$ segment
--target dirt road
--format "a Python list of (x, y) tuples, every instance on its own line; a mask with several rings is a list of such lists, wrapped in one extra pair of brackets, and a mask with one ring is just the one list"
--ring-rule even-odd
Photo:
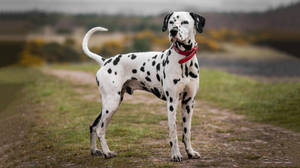
[[(202, 154), (201, 159), (195, 160), (185, 160), (177, 166), (188, 167), (300, 167), (300, 134), (291, 131), (276, 127), (248, 121), (244, 116), (235, 114), (229, 110), (213, 107), (200, 100), (197, 99), (195, 108), (194, 117), (199, 117), (202, 122), (193, 124), (192, 133), (194, 147)], [(77, 90), (82, 96), (82, 98), (94, 101), (100, 101), (96, 87), (95, 76), (89, 73), (76, 71), (63, 70), (45, 69), (44, 72), (55, 76), (59, 78), (73, 82), (81, 82), (84, 84), (95, 85), (95, 89), (89, 92), (85, 92), (81, 90)], [(163, 104), (164, 102), (159, 100), (152, 95), (144, 92), (135, 92), (133, 96), (127, 95), (125, 97), (124, 102), (130, 104), (142, 103), (153, 104)], [(154, 162), (161, 160), (158, 158), (152, 158)], [(163, 126), (167, 127), (167, 123), (161, 122)], [(181, 151), (185, 151), (184, 150), (181, 144)], [(179, 130), (179, 135), (181, 135), (181, 130)], [(159, 148), (157, 153), (160, 153)]]

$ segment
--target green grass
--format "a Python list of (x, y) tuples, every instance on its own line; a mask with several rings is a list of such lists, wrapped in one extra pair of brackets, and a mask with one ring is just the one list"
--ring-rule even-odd
[(252, 120), (253, 120), (265, 123), (269, 123), (297, 131), (300, 132), (300, 83), (270, 83), (260, 82), (250, 78), (234, 75), (217, 70), (207, 69), (202, 69), (200, 73), (201, 78), (200, 83), (200, 88), (197, 97), (210, 103), (222, 107), (231, 109), (240, 114), (245, 114)]
[[(200, 71), (200, 87), (196, 98), (206, 101), (210, 104), (230, 109), (240, 114), (245, 114), (252, 120), (272, 124), (300, 132), (300, 83), (292, 82), (294, 83), (271, 83), (261, 82), (251, 78), (239, 76), (220, 71), (219, 70), (207, 69), (202, 68)], [(52, 67), (61, 69), (80, 70), (95, 73), (99, 67), (95, 64), (73, 64), (69, 65), (65, 64), (66, 65), (55, 65)]]
[[(149, 156), (158, 156), (162, 155), (156, 151), (165, 151), (164, 157), (168, 158), (169, 147), (168, 143), (151, 143), (158, 141), (167, 142), (168, 129), (159, 124), (160, 121), (167, 121), (167, 115), (148, 111), (153, 110), (161, 111), (161, 106), (157, 106), (153, 107), (149, 105), (139, 104), (133, 106), (123, 103), (119, 109), (120, 113), (115, 114), (107, 131), (107, 142), (111, 149), (118, 152), (118, 157), (108, 160), (97, 157), (91, 157), (89, 153), (89, 125), (96, 117), (100, 111), (101, 106), (97, 101), (93, 102), (83, 99), (81, 94), (74, 91), (75, 88), (88, 90), (91, 86), (74, 84), (51, 77), (41, 73), (38, 69), (30, 68), (11, 67), (0, 69), (0, 75), (1, 79), (0, 90), (13, 90), (15, 85), (22, 86), (21, 91), (18, 95), (21, 98), (16, 107), (25, 104), (30, 104), (35, 112), (27, 111), (23, 108), (22, 113), (27, 115), (34, 113), (35, 117), (29, 118), (32, 128), (26, 134), (28, 146), (24, 145), (23, 151), (40, 151), (38, 152), (31, 152), (26, 161), (33, 161), (38, 160), (42, 167), (47, 160), (48, 156), (55, 157), (55, 162), (51, 162), (48, 166), (53, 167), (60, 167), (66, 163), (74, 163), (77, 165), (99, 167), (134, 167), (138, 165), (144, 165), (147, 167), (169, 167), (176, 164), (168, 161), (156, 162), (152, 162)], [(15, 110), (9, 109), (9, 113), (20, 113), (17, 107)], [(0, 113), (3, 118), (5, 117), (9, 118), (7, 113)], [(1, 94), (1, 98), (5, 99), (6, 95)], [(16, 156), (10, 156), (12, 162)], [(13, 92), (14, 99), (18, 99)], [(147, 145), (141, 145), (147, 141)], [(7, 100), (12, 101), (13, 97)]]
[[(99, 167), (135, 167), (141, 165), (148, 167), (171, 167), (177, 165), (168, 161), (169, 155), (169, 147), (167, 141), (168, 129), (160, 124), (161, 120), (167, 122), (167, 115), (158, 113), (164, 106), (160, 105), (155, 106), (144, 104), (131, 105), (122, 103), (119, 112), (115, 114), (107, 132), (107, 141), (111, 149), (118, 152), (118, 157), (108, 160), (89, 156), (89, 125), (95, 118), (100, 111), (101, 107), (99, 103), (83, 99), (81, 93), (74, 91), (80, 89), (87, 92), (92, 87), (87, 85), (73, 84), (41, 73), (38, 69), (32, 68), (11, 67), (0, 69), (0, 91), (6, 94), (0, 94), (0, 98), (6, 102), (1, 107), (8, 108), (9, 113), (0, 112), (0, 117), (9, 119), (11, 115), (20, 113), (20, 108), (25, 117), (14, 120), (19, 122), (25, 118), (30, 128), (26, 133), (26, 144), (17, 147), (28, 153), (15, 154), (10, 157), (10, 161), (27, 156), (26, 161), (38, 161), (41, 165), (35, 167), (44, 167), (46, 162), (48, 167), (61, 167), (65, 164), (72, 163), (77, 165)], [(229, 74), (224, 72), (208, 69), (204, 69), (200, 71), (201, 77), (200, 89), (196, 97), (220, 107), (231, 109), (236, 112), (247, 115), (250, 119), (261, 122), (273, 124), (294, 130), (300, 131), (300, 108), (298, 102), (300, 102), (300, 83), (263, 83), (252, 79)], [(77, 65), (51, 65), (54, 67), (63, 69), (82, 70), (94, 73), (99, 66), (92, 64)], [(162, 157), (167, 159), (157, 162), (151, 162), (150, 155), (158, 158)], [(247, 140), (238, 136), (228, 140), (236, 142)], [(244, 157), (253, 161), (257, 156), (248, 155)], [(229, 129), (219, 129), (219, 133), (233, 131)], [(196, 115), (192, 124), (201, 122)], [(49, 162), (49, 156), (56, 158), (54, 162)], [(9, 132), (14, 127), (7, 127)]]

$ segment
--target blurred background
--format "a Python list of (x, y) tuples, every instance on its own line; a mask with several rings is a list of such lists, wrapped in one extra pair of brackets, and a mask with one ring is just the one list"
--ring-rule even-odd
[(100, 1), (90, 0), (86, 1), (74, 0), (0, 0), (0, 47), (2, 52), (0, 66), (8, 66), (14, 64), (30, 66), (51, 63), (81, 62), (91, 61), (83, 55), (80, 47), (82, 39), (87, 30), (95, 26), (102, 26), (110, 29), (108, 33), (99, 34), (92, 39), (90, 46), (93, 51), (108, 57), (121, 53), (154, 50), (163, 50), (169, 46), (167, 34), (161, 32), (162, 20), (166, 13), (177, 10), (193, 11), (203, 15), (207, 21), (204, 33), (196, 36), (200, 47), (199, 52), (201, 65), (206, 66), (220, 67), (232, 72), (262, 76), (268, 76), (295, 77), (300, 75), (300, 66), (297, 57), (299, 57), (300, 25), (299, 14), (300, 2), (296, 0), (269, 0), (259, 1), (247, 0), (237, 1), (233, 0), (227, 1), (223, 0), (205, 1), (189, 1), (185, 2), (179, 1), (137, 1), (133, 0), (127, 1), (118, 0), (106, 1)]
[[(300, 20), (300, 0), (134, 0), (0, 0), (0, 168), (5, 167), (300, 167)], [(194, 149), (201, 153), (201, 159), (188, 161), (181, 142), (180, 146), (184, 159), (183, 163), (173, 163), (169, 161), (168, 121), (165, 102), (161, 101), (151, 94), (144, 92), (135, 92), (134, 96), (126, 95), (123, 102), (108, 128), (106, 139), (111, 149), (119, 153), (118, 157), (109, 160), (89, 156), (89, 124), (96, 118), (100, 111), (100, 98), (96, 85), (95, 74), (99, 66), (92, 60), (82, 53), (81, 42), (86, 32), (91, 28), (97, 26), (107, 27), (110, 31), (94, 34), (89, 43), (89, 48), (94, 52), (99, 53), (107, 58), (120, 53), (138, 52), (155, 50), (160, 51), (169, 48), (168, 35), (161, 31), (163, 18), (167, 13), (180, 10), (196, 12), (206, 18), (205, 32), (196, 36), (199, 48), (197, 55), (200, 66), (200, 85), (195, 104), (192, 127), (192, 138)], [(181, 140), (182, 129), (178, 123), (179, 141)], [(182, 122), (178, 111), (177, 123)]]

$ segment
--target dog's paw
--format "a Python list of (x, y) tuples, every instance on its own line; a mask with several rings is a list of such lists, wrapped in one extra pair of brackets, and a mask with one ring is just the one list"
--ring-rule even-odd
[(172, 154), (171, 159), (171, 161), (176, 162), (181, 162), (182, 160), (182, 156), (179, 152), (178, 154)]
[(101, 156), (103, 154), (100, 150), (96, 149), (97, 150), (91, 150), (91, 155), (94, 156)]
[(112, 151), (107, 152), (109, 153), (104, 153), (104, 157), (107, 159), (113, 158), (114, 157), (118, 155), (114, 152)]
[(195, 151), (190, 151), (192, 152), (188, 152), (188, 158), (191, 159), (196, 159), (200, 158), (200, 154), (199, 153)]

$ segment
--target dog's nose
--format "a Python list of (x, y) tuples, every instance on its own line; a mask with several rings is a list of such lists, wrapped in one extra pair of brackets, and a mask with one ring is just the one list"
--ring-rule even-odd
[(177, 35), (178, 31), (178, 29), (173, 29), (169, 31), (171, 32), (170, 33), (172, 37), (175, 37)]

